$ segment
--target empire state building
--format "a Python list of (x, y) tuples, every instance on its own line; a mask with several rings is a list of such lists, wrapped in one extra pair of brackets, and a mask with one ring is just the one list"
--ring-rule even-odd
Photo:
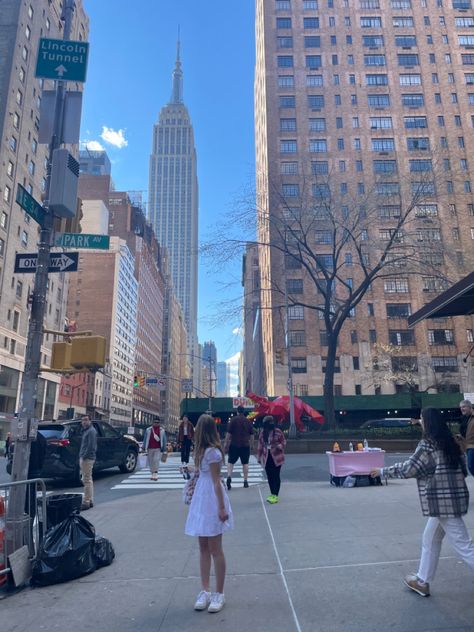
[(188, 348), (190, 354), (196, 354), (197, 344), (198, 226), (198, 198), (197, 165), (193, 128), (188, 110), (183, 101), (183, 77), (180, 58), (180, 48), (178, 42), (177, 55), (173, 76), (172, 94), (169, 103), (160, 110), (158, 122), (154, 125), (152, 152), (150, 159), (149, 186), (149, 217), (158, 240), (168, 251), (171, 276), (173, 281), (175, 293), (182, 306), (188, 333)]

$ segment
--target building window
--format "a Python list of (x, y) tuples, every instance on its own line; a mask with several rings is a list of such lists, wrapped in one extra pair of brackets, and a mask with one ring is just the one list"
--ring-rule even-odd
[(290, 294), (302, 294), (303, 292), (303, 280), (301, 279), (287, 279), (286, 282), (287, 292)]
[(278, 84), (279, 88), (293, 88), (294, 86), (294, 76), (292, 75), (284, 75), (278, 77)]
[(289, 306), (288, 311), (288, 316), (290, 320), (304, 320), (304, 307), (302, 306)]
[(453, 330), (449, 329), (428, 329), (428, 341), (430, 345), (450, 345), (454, 344), (454, 337)]
[(291, 369), (292, 373), (306, 373), (307, 371), (307, 363), (306, 358), (291, 358), (290, 361)]
[(392, 279), (384, 281), (384, 291), (387, 293), (409, 293), (409, 288), (408, 279), (404, 278), (400, 278), (398, 279)]
[[(340, 359), (337, 357), (336, 359), (335, 357), (334, 373), (340, 373)], [(323, 357), (321, 358), (322, 362), (322, 372), (325, 373), (326, 371), (327, 357)]]
[(410, 346), (415, 344), (415, 339), (413, 330), (389, 330), (389, 343), (393, 345), (400, 346)]
[(459, 372), (457, 357), (438, 357), (434, 356), (432, 359), (432, 366), (433, 370), (437, 373), (452, 372)]
[(16, 286), (16, 297), (21, 299), (23, 290), (23, 284), (21, 281), (17, 281)]

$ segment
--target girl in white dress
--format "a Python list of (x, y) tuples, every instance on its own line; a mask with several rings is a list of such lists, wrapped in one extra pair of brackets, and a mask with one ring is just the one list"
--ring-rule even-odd
[[(201, 415), (195, 429), (194, 463), (199, 475), (191, 502), (185, 528), (185, 534), (199, 537), (200, 561), (200, 569), (202, 588), (193, 607), (197, 610), (203, 610), (207, 608), (208, 612), (219, 612), (225, 604), (224, 587), (226, 564), (222, 544), (222, 534), (233, 527), (233, 516), (228, 497), (221, 479), (221, 466), (225, 459), (214, 419), (208, 415)], [(211, 557), (213, 561), (216, 580), (216, 592), (210, 593), (210, 581)]]

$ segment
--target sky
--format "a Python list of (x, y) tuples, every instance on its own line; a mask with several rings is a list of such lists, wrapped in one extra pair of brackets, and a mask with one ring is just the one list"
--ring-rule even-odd
[[(199, 200), (199, 243), (210, 240), (213, 228), (221, 215), (230, 211), (242, 190), (247, 188), (254, 170), (253, 104), (254, 48), (254, 0), (87, 0), (83, 0), (90, 22), (90, 52), (82, 115), (81, 140), (93, 148), (105, 148), (112, 163), (112, 176), (117, 190), (143, 191), (143, 199), (147, 201), (148, 175), (153, 125), (157, 121), (160, 108), (170, 100), (178, 27), (180, 31), (182, 65), (184, 76), (184, 101), (189, 110), (194, 129), (198, 164)], [(231, 360), (234, 387), (236, 379), (236, 359), (242, 343), (238, 322), (228, 322), (217, 327), (212, 325), (223, 297), (240, 299), (240, 262), (230, 271), (212, 269), (209, 262), (201, 257), (199, 269), (198, 341), (215, 340), (219, 361)], [(233, 288), (223, 289), (229, 278), (236, 280)]]

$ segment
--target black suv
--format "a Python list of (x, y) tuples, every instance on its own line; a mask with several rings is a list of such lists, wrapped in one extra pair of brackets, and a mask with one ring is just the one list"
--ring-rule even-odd
[[(79, 455), (82, 433), (81, 420), (65, 420), (50, 422), (40, 422), (38, 430), (45, 437), (47, 444), (46, 454), (41, 474), (41, 478), (69, 478), (79, 480), (80, 476), (79, 465)], [(103, 421), (93, 421), (92, 423), (97, 432), (97, 454), (94, 471), (105, 469), (118, 466), (123, 473), (130, 473), (135, 470), (137, 463), (139, 448), (138, 442), (132, 437), (121, 434), (109, 424)], [(12, 445), (7, 466), (7, 472), (11, 473), (14, 445)]]

